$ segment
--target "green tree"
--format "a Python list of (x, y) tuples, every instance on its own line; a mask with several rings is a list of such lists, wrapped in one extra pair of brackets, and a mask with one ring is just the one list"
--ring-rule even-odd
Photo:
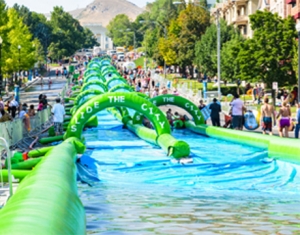
[(133, 45), (133, 35), (132, 37), (128, 37), (128, 30), (130, 30), (132, 28), (131, 23), (127, 15), (123, 14), (120, 14), (110, 21), (107, 27), (108, 32), (108, 36), (111, 37), (115, 46), (123, 46), (128, 47), (129, 45)]
[[(209, 24), (210, 17), (209, 12), (202, 8), (203, 7), (195, 6), (192, 4), (188, 4), (186, 9), (181, 12), (177, 20), (178, 24), (181, 28), (180, 35), (180, 39), (178, 42), (178, 56), (177, 61), (181, 68), (183, 68), (183, 73), (185, 72), (184, 67), (192, 65), (195, 57), (195, 43), (200, 40), (201, 36), (205, 33), (205, 31)], [(190, 66), (191, 70), (190, 73), (193, 74), (193, 70)]]
[[(32, 42), (32, 36), (27, 26), (23, 23), (22, 18), (19, 17), (15, 9), (11, 8), (8, 11), (8, 21), (6, 26), (8, 30), (7, 38), (10, 43), (9, 48), (9, 56), (6, 57), (4, 69), (7, 73), (11, 73), (15, 71), (31, 69), (36, 61), (34, 50), (34, 45)], [(22, 47), (19, 50), (18, 46)]]
[(224, 43), (222, 47), (221, 54), (221, 76), (223, 80), (236, 81), (239, 77), (239, 70), (240, 72), (239, 65), (237, 59), (240, 49), (240, 44), (245, 40), (240, 34), (236, 34), (232, 39)]
[(8, 20), (7, 11), (7, 7), (4, 1), (5, 0), (0, 0), (0, 35), (3, 41), (1, 47), (2, 57), (1, 55), (0, 64), (1, 69), (0, 74), (0, 95), (1, 97), (1, 92), (3, 89), (3, 81), (4, 63), (6, 59), (9, 54), (8, 52), (9, 50), (9, 45), (7, 37), (8, 31), (7, 27), (6, 26)]
[(271, 87), (272, 82), (278, 82), (279, 86), (295, 84), (296, 80), (295, 71), (294, 72), (292, 61), (294, 57), (295, 38), (296, 38), (295, 22), (293, 18), (289, 16), (285, 19), (283, 19), (276, 14), (266, 11), (257, 11), (256, 13), (250, 16), (251, 27), (254, 32), (253, 38), (246, 40), (242, 45), (237, 60), (240, 67), (240, 78), (245, 80), (258, 82), (259, 81), (266, 83), (268, 87)]
[(47, 49), (51, 42), (51, 34), (52, 30), (51, 26), (44, 15), (35, 12), (31, 12), (27, 7), (18, 5), (19, 4), (14, 4), (13, 8), (18, 12), (19, 16), (23, 18), (23, 23), (28, 26), (29, 29), (34, 38), (37, 38), (41, 43), (43, 47), (44, 53), (42, 53), (46, 55)]
[(52, 28), (52, 39), (50, 44), (48, 48), (49, 54), (50, 57), (57, 59), (70, 56), (74, 54), (78, 49), (82, 48), (85, 43), (86, 39), (84, 32), (84, 28), (80, 25), (79, 21), (73, 18), (69, 13), (65, 12), (62, 7), (55, 7), (51, 13), (50, 24)]
[(85, 27), (84, 30), (84, 36), (85, 40), (83, 46), (83, 48), (91, 48), (95, 46), (98, 46), (99, 44), (92, 31), (89, 29)]
[[(194, 61), (198, 66), (201, 72), (206, 74), (210, 76), (215, 76), (217, 73), (217, 28), (215, 24), (211, 24), (206, 30), (204, 35), (202, 35), (201, 40), (196, 42), (195, 49), (195, 59)], [(231, 40), (231, 39), (237, 37), (235, 36), (240, 33), (232, 26), (228, 26), (225, 20), (220, 20), (221, 40), (221, 50), (224, 43)]]

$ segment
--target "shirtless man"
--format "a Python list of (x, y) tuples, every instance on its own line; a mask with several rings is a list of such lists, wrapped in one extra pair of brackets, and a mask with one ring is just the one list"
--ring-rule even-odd
[(284, 138), (285, 137), (289, 138), (288, 133), (290, 125), (291, 110), (290, 109), (287, 105), (287, 103), (288, 102), (284, 101), (281, 108), (280, 108), (279, 112), (277, 116), (278, 119), (280, 115), (281, 117), (279, 123), (279, 133), (280, 137), (283, 137), (283, 129), (285, 130), (285, 134)]
[(264, 99), (264, 103), (261, 107), (262, 122), (262, 126), (263, 134), (266, 134), (266, 131), (269, 131), (269, 135), (272, 135), (272, 116), (274, 120), (274, 126), (276, 125), (275, 110), (273, 106), (269, 104), (268, 105), (269, 100), (268, 97), (265, 97)]

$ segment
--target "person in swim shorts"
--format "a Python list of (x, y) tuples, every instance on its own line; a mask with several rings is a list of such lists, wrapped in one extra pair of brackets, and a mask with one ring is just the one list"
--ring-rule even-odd
[(269, 131), (269, 135), (272, 135), (272, 116), (274, 119), (274, 126), (276, 125), (275, 110), (273, 106), (269, 104), (268, 105), (269, 100), (268, 97), (265, 97), (264, 99), (264, 103), (261, 108), (262, 122), (262, 128), (263, 134), (266, 134), (266, 131)]
[[(289, 137), (288, 133), (290, 125), (291, 120), (290, 119), (291, 115), (291, 111), (289, 106), (287, 106), (287, 101), (284, 101), (281, 108), (280, 108), (279, 112), (277, 116), (277, 118), (281, 117), (279, 121), (279, 133), (280, 137)], [(284, 128), (285, 135), (283, 135), (283, 130)]]

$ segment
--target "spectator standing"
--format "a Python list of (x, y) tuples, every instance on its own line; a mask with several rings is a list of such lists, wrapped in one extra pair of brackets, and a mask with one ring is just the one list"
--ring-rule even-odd
[(232, 125), (234, 129), (238, 130), (242, 130), (243, 128), (243, 116), (244, 104), (242, 100), (241, 101), (238, 94), (236, 94), (230, 104), (231, 107), (232, 105)]
[(199, 107), (198, 105), (199, 110), (201, 110), (207, 106), (203, 103), (203, 100), (200, 100), (199, 103)]
[(11, 113), (12, 118), (15, 118), (17, 109), (18, 109), (19, 105), (19, 104), (16, 100), (14, 95), (13, 94), (12, 99), (9, 104), (9, 108)]
[(2, 110), (0, 110), (1, 115), (2, 115), (0, 119), (0, 123), (2, 123), (8, 121), (12, 121), (13, 119), (4, 109)]
[(64, 106), (61, 103), (60, 97), (56, 99), (56, 103), (53, 107), (51, 111), (51, 112), (53, 115), (54, 128), (55, 130), (56, 135), (62, 134), (63, 132), (63, 124), (65, 112)]
[(269, 104), (268, 105), (269, 100), (268, 97), (265, 97), (264, 100), (264, 105), (261, 106), (262, 124), (263, 135), (264, 134), (266, 134), (266, 131), (269, 131), (269, 134), (272, 135), (272, 116), (274, 120), (274, 125), (276, 125), (275, 110), (273, 106)]
[(299, 138), (300, 124), (300, 101), (297, 105), (296, 119), (297, 123), (295, 129), (295, 138)]
[(4, 103), (2, 97), (0, 97), (0, 110), (4, 109)]
[(30, 107), (28, 111), (28, 114), (30, 117), (35, 116), (35, 112), (34, 105), (30, 105)]
[(209, 107), (210, 111), (211, 109), (211, 113), (210, 115), (213, 126), (217, 126), (220, 127), (220, 119), (221, 105), (217, 103), (217, 99), (215, 98), (214, 97), (213, 102)]
[[(278, 114), (277, 117), (278, 119), (281, 115), (281, 117), (279, 121), (279, 133), (280, 137), (289, 137), (288, 133), (290, 125), (291, 125), (291, 121), (290, 119), (291, 115), (291, 111), (289, 106), (287, 105), (287, 101), (284, 101), (281, 108), (280, 109)], [(285, 131), (285, 135), (283, 135), (283, 128)]]

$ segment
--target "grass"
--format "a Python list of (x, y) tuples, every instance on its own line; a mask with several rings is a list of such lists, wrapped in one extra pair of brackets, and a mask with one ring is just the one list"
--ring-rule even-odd
[(49, 65), (49, 66), (53, 67), (57, 67), (61, 66), (57, 63), (52, 63), (47, 65)]
[[(144, 61), (145, 57), (143, 56), (139, 58), (135, 60), (134, 59), (134, 63), (135, 63), (137, 67), (139, 66), (143, 68), (144, 68)], [(147, 68), (151, 68), (152, 69), (156, 67), (156, 65), (152, 59), (150, 58), (146, 58), (148, 59)]]

